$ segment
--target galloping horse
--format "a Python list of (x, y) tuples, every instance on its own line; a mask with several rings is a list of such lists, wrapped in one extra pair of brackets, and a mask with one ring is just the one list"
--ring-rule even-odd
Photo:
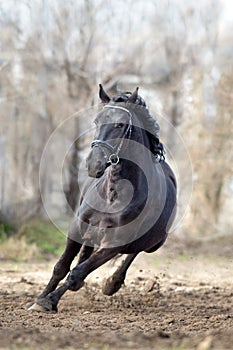
[[(154, 252), (163, 245), (175, 216), (176, 206), (176, 182), (174, 174), (165, 160), (163, 146), (158, 137), (159, 127), (155, 119), (151, 117), (145, 102), (138, 94), (138, 88), (132, 93), (127, 92), (118, 94), (110, 98), (100, 84), (99, 96), (104, 106), (95, 119), (96, 131), (95, 137), (91, 144), (91, 150), (86, 160), (88, 176), (81, 195), (78, 211), (69, 231), (65, 250), (56, 264), (50, 281), (31, 308), (37, 307), (47, 311), (57, 311), (57, 306), (60, 299), (67, 290), (77, 291), (83, 286), (85, 278), (94, 270), (119, 254), (126, 254), (126, 257), (112, 276), (108, 278), (102, 289), (104, 294), (109, 295), (116, 293), (124, 282), (126, 274), (128, 268), (139, 252), (144, 251), (148, 253)], [(79, 252), (78, 264), (70, 271), (70, 267), (73, 260)], [(59, 282), (68, 275), (66, 279), (58, 288)]]

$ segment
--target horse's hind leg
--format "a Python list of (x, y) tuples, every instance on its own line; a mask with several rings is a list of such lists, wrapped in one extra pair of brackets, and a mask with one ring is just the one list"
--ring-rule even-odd
[(104, 284), (102, 288), (103, 295), (104, 294), (110, 296), (117, 292), (121, 287), (124, 282), (126, 275), (126, 273), (129, 267), (137, 255), (139, 253), (134, 253), (136, 254), (129, 254), (126, 258), (117, 269), (112, 276), (107, 279)]

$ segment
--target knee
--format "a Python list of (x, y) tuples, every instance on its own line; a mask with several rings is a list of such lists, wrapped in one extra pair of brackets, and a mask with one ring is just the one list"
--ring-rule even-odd
[(81, 277), (81, 276), (76, 269), (73, 269), (68, 276), (67, 279), (69, 285), (69, 289), (73, 291), (76, 291), (80, 289), (84, 284), (84, 278)]

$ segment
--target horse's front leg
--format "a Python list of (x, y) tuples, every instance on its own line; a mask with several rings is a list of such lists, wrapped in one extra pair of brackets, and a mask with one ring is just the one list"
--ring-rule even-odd
[(73, 260), (78, 253), (82, 245), (81, 244), (74, 241), (69, 238), (67, 238), (66, 247), (63, 253), (54, 267), (53, 271), (52, 276), (45, 288), (42, 292), (37, 298), (36, 304), (32, 302), (27, 304), (27, 308), (30, 310), (37, 309), (36, 305), (38, 300), (41, 299), (45, 298), (48, 294), (55, 290), (60, 281), (65, 277), (70, 270), (70, 267)]
[(78, 253), (82, 245), (82, 244), (79, 243), (70, 239), (71, 238), (67, 238), (66, 248), (65, 249), (63, 253), (54, 267), (51, 279), (50, 280), (47, 285), (43, 291), (38, 297), (39, 298), (43, 298), (50, 293), (55, 290), (60, 281), (65, 277), (70, 270), (70, 268), (71, 264), (75, 257)]
[(71, 271), (66, 280), (62, 285), (52, 292), (48, 294), (45, 298), (38, 299), (37, 303), (46, 311), (57, 311), (57, 306), (59, 301), (63, 295), (67, 290), (77, 291), (82, 287), (84, 283), (84, 279), (94, 270), (115, 256), (119, 253), (119, 248), (100, 248), (94, 252), (91, 256), (80, 264), (79, 264), (73, 269)]

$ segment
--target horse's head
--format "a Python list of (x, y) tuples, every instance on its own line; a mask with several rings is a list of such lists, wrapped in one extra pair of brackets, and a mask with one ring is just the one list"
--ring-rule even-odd
[[(91, 144), (92, 149), (87, 158), (87, 166), (89, 176), (97, 178), (102, 176), (108, 165), (117, 165), (124, 152), (129, 145), (128, 139), (132, 139), (137, 142), (142, 144), (150, 150), (152, 156), (157, 161), (164, 160), (163, 146), (160, 142), (158, 136), (159, 127), (155, 119), (151, 117), (144, 101), (138, 94), (138, 87), (133, 93), (127, 92), (118, 94), (110, 98), (103, 89), (102, 85), (100, 85), (99, 95), (104, 105), (103, 109), (97, 116), (95, 120), (96, 127), (96, 131), (94, 139)], [(131, 144), (131, 152), (133, 146)]]
[(101, 99), (105, 104), (103, 109), (97, 116), (95, 120), (96, 130), (95, 136), (93, 141), (91, 144), (92, 149), (87, 158), (87, 167), (89, 176), (97, 178), (102, 176), (105, 170), (108, 165), (114, 165), (118, 164), (121, 149), (126, 139), (130, 138), (132, 130), (132, 114), (126, 106), (130, 103), (135, 103), (138, 98), (138, 87), (134, 93), (122, 93), (110, 99), (103, 89), (101, 84), (99, 94)]

